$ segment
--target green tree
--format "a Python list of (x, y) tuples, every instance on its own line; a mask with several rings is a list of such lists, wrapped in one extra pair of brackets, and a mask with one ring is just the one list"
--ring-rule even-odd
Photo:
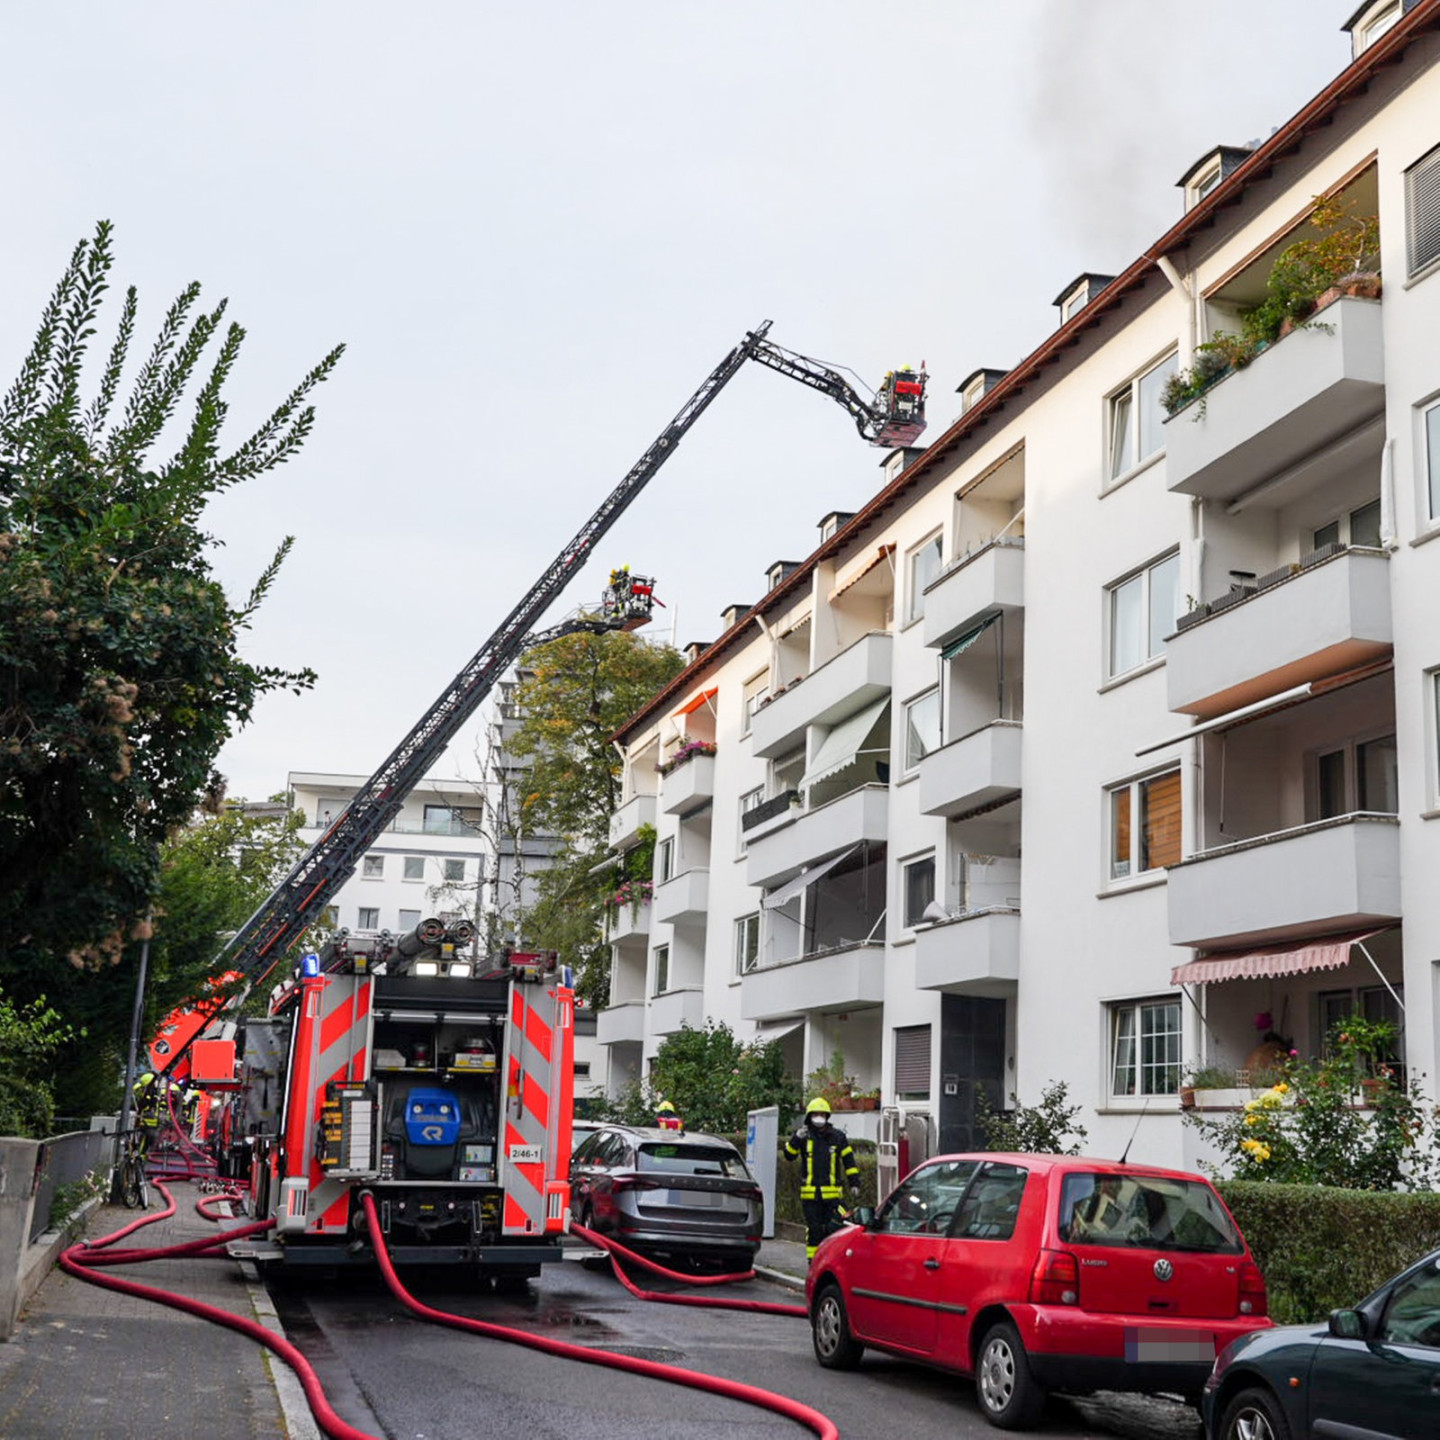
[(604, 906), (630, 872), (602, 868), (608, 854), (608, 823), (620, 800), (621, 763), (610, 736), (684, 667), (684, 657), (671, 647), (648, 644), (628, 632), (565, 636), (528, 652), (520, 666), (528, 674), (515, 695), (523, 720), (507, 748), (511, 756), (529, 763), (516, 810), (518, 829), (529, 835), (547, 833), (561, 837), (551, 866), (537, 877), (537, 903), (523, 919), (522, 932), (526, 945), (555, 950), (576, 970), (578, 993), (598, 1007), (608, 999), (608, 962), (602, 927)]
[(799, 1082), (786, 1074), (780, 1045), (770, 1040), (742, 1044), (725, 1023), (709, 1022), (701, 1029), (686, 1027), (666, 1038), (655, 1055), (647, 1092), (640, 1095), (644, 1113), (653, 1118), (654, 1106), (662, 1099), (671, 1101), (689, 1129), (709, 1132), (734, 1133), (745, 1129), (748, 1110), (778, 1104), (783, 1124), (798, 1111), (800, 1102)]
[[(338, 347), (307, 373), (259, 428), (228, 454), (220, 446), (228, 406), (222, 392), (241, 351), (244, 329), (224, 322), (226, 302), (200, 310), (198, 283), (187, 286), (165, 314), (154, 343), (136, 366), (130, 364), (138, 307), (135, 288), (128, 289), (92, 398), (81, 399), (82, 371), (113, 263), (109, 222), (77, 247), (42, 317), (36, 339), (0, 409), (0, 977), (21, 1001), (43, 992), (72, 1021), (83, 1004), (101, 1027), (99, 1040), (129, 1024), (116, 965), (156, 892), (166, 837), (186, 823), (202, 797), (224, 787), (212, 766), (224, 741), (249, 718), (257, 698), (274, 688), (304, 689), (315, 676), (252, 663), (240, 657), (239, 642), (291, 545), (285, 538), (244, 602), (234, 607), (212, 573), (200, 517), (210, 497), (289, 460), (302, 445), (314, 421), (308, 395), (331, 373), (342, 351)], [(164, 435), (178, 442), (166, 459), (149, 455)]]
[(1075, 1120), (1083, 1108), (1079, 1105), (1068, 1105), (1068, 1085), (1062, 1081), (1052, 1081), (1043, 1088), (1039, 1102), (1034, 1106), (1023, 1106), (1015, 1093), (1010, 1096), (1015, 1108), (1009, 1112), (996, 1112), (991, 1108), (988, 1097), (983, 1090), (976, 1090), (977, 1116), (989, 1149), (999, 1151), (1038, 1154), (1079, 1154), (1089, 1131)]
[(56, 1056), (65, 1042), (73, 1038), (73, 1032), (41, 996), (21, 1007), (0, 992), (0, 1135), (43, 1138), (51, 1132), (54, 1107), (52, 1088)]

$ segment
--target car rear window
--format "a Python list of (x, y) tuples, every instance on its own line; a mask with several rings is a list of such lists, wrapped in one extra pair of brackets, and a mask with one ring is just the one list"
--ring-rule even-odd
[(729, 1178), (749, 1178), (743, 1159), (736, 1152), (712, 1147), (681, 1143), (673, 1144), (652, 1142), (641, 1145), (638, 1158), (638, 1170), (679, 1174), (723, 1176)]
[(1243, 1253), (1243, 1242), (1213, 1189), (1205, 1182), (1158, 1176), (1102, 1174), (1079, 1172), (1066, 1175), (1062, 1184), (1059, 1237), (1066, 1242), (1125, 1248), (1165, 1249), (1228, 1254)]

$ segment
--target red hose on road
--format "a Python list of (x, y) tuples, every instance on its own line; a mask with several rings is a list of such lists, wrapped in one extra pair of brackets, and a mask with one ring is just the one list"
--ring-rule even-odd
[(166, 1187), (160, 1186), (168, 1209), (132, 1223), (88, 1246), (82, 1243), (63, 1251), (58, 1260), (62, 1268), (85, 1282), (177, 1309), (241, 1333), (263, 1345), (295, 1370), (317, 1424), (331, 1440), (378, 1440), (344, 1421), (330, 1405), (311, 1366), (293, 1345), (257, 1323), (188, 1297), (101, 1272), (92, 1266), (124, 1263), (217, 1246), (239, 1235), (270, 1228), (274, 1221), (257, 1222), (239, 1230), (180, 1246), (151, 1251), (103, 1251), (117, 1240), (145, 1224), (153, 1223), (175, 1213), (175, 1202)]
[(723, 1276), (697, 1278), (667, 1269), (613, 1240), (586, 1227), (572, 1222), (570, 1233), (609, 1252), (613, 1271), (622, 1284), (632, 1295), (647, 1301), (699, 1307), (728, 1309), (782, 1315), (797, 1318), (808, 1318), (808, 1312), (804, 1306), (766, 1301), (667, 1293), (640, 1289), (625, 1273), (620, 1263), (621, 1256), (656, 1273), (689, 1284), (715, 1284), (754, 1278), (754, 1271)]
[(402, 1286), (387, 1251), (373, 1195), (362, 1191), (361, 1198), (379, 1266), (392, 1294), (413, 1313), (432, 1322), (586, 1363), (624, 1370), (650, 1378), (680, 1384), (767, 1409), (803, 1424), (823, 1440), (839, 1440), (838, 1428), (823, 1414), (795, 1400), (747, 1384), (613, 1352), (584, 1347), (484, 1321), (437, 1310), (418, 1301)]

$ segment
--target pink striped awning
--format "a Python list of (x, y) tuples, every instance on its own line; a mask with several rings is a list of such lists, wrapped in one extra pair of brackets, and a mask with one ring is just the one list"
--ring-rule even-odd
[(1351, 947), (1377, 933), (1381, 926), (1371, 929), (1328, 936), (1302, 943), (1243, 952), (1220, 952), (1174, 967), (1171, 978), (1174, 984), (1203, 984), (1241, 978), (1275, 978), (1303, 973), (1343, 968), (1349, 961)]

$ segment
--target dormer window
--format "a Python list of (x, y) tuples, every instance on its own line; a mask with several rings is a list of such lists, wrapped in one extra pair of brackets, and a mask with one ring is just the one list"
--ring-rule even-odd
[(1210, 150), (1197, 161), (1177, 183), (1184, 191), (1186, 212), (1193, 208), (1204, 200), (1250, 156), (1253, 146), (1221, 146)]
[(983, 398), (985, 391), (984, 376), (979, 376), (962, 390), (962, 412), (970, 410)]
[(832, 538), (849, 520), (853, 518), (854, 512), (837, 512), (829, 512), (819, 523), (822, 544)]
[(1221, 166), (1218, 157), (1211, 165), (1207, 167), (1195, 181), (1192, 186), (1193, 203), (1197, 203), (1203, 199), (1220, 184), (1222, 177)]
[(1054, 304), (1060, 309), (1062, 325), (1069, 321), (1104, 289), (1114, 277), (1089, 273), (1084, 273), (1056, 297)]
[(1357, 57), (1372, 45), (1397, 23), (1411, 6), (1400, 0), (1377, 0), (1377, 2), (1363, 7), (1344, 28), (1349, 30), (1352, 36), (1353, 55)]

